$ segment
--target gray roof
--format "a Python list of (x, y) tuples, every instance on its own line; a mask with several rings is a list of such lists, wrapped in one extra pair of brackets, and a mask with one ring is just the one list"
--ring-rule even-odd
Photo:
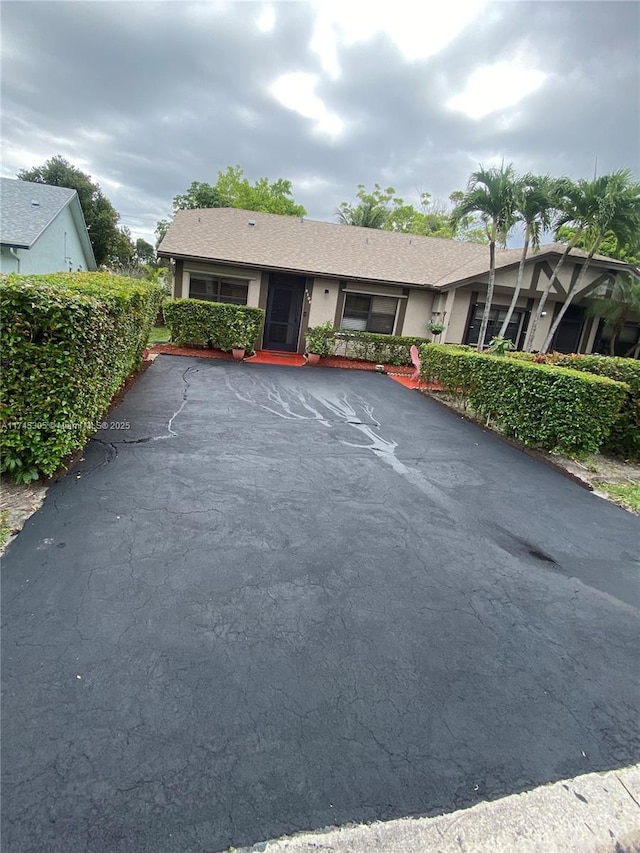
[[(245, 266), (282, 269), (306, 274), (446, 289), (488, 272), (488, 251), (485, 245), (442, 238), (427, 237), (229, 208), (179, 210), (158, 249), (160, 256), (215, 261)], [(496, 267), (507, 267), (519, 262), (521, 250), (498, 250), (496, 254)], [(541, 247), (540, 252), (531, 256), (532, 261), (564, 250), (565, 246), (554, 244)], [(583, 258), (585, 253), (573, 249), (572, 256)], [(604, 257), (612, 267), (620, 263)]]
[(95, 260), (82, 211), (76, 190), (68, 188), (7, 178), (0, 178), (0, 245), (23, 249), (30, 249), (54, 219), (69, 205), (88, 261), (89, 268), (95, 269)]

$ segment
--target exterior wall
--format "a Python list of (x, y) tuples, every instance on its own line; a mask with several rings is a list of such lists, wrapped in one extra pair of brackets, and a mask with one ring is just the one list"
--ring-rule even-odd
[[(313, 279), (313, 286), (311, 302), (309, 309), (308, 326), (313, 327), (324, 323), (328, 321), (334, 321), (338, 301), (340, 285), (338, 281), (334, 280), (319, 278)], [(326, 289), (330, 292), (325, 293)]]
[(20, 272), (20, 250), (15, 250), (15, 252), (8, 247), (2, 246), (0, 254), (0, 273), (16, 273)]
[[(316, 326), (329, 321), (338, 325), (341, 321), (345, 294), (351, 292), (395, 297), (401, 300), (396, 318), (395, 334), (428, 336), (427, 323), (432, 319), (444, 323), (445, 329), (436, 340), (443, 343), (463, 343), (466, 335), (472, 299), (475, 292), (478, 303), (486, 298), (487, 282), (479, 280), (450, 290), (439, 292), (403, 287), (391, 284), (343, 281), (321, 277), (307, 280), (307, 288), (311, 293), (311, 302), (303, 305), (303, 326)], [(269, 271), (187, 260), (176, 264), (175, 297), (188, 296), (190, 275), (197, 273), (239, 278), (249, 282), (248, 306), (266, 308)], [(559, 278), (559, 289), (554, 289), (549, 296), (533, 342), (533, 349), (540, 349), (549, 331), (558, 305), (564, 302), (565, 295), (581, 268), (576, 264), (567, 260)], [(535, 313), (539, 299), (553, 272), (553, 266), (546, 260), (528, 264), (524, 274), (521, 294), (517, 303), (517, 308)], [(517, 273), (517, 266), (507, 270), (497, 270), (493, 302), (493, 307), (506, 308), (510, 304)], [(580, 351), (591, 352), (596, 331), (590, 326), (583, 330)], [(589, 271), (581, 291), (587, 293), (602, 274), (602, 269), (594, 268)], [(579, 293), (574, 301), (578, 303), (581, 297)]]
[(174, 296), (178, 298), (182, 297), (187, 298), (189, 294), (190, 279), (191, 275), (204, 274), (221, 276), (241, 279), (249, 282), (247, 302), (248, 307), (260, 307), (260, 293), (261, 271), (256, 269), (249, 269), (218, 264), (210, 264), (185, 260), (181, 277), (179, 264), (176, 268), (176, 278), (181, 278), (180, 282), (174, 279)]
[(441, 336), (442, 342), (455, 343), (462, 343), (466, 332), (472, 289), (466, 287), (451, 291), (445, 304), (446, 313), (443, 318), (436, 318), (441, 320), (445, 326), (445, 329)]
[(16, 249), (19, 260), (19, 271), (15, 259), (7, 249), (2, 249), (0, 272), (19, 272), (23, 274), (41, 274), (53, 272), (84, 270), (90, 269), (90, 260), (86, 257), (70, 207), (68, 204), (49, 225), (30, 249)]
[[(477, 292), (477, 301), (483, 303), (486, 297), (487, 281), (478, 281), (437, 296), (434, 302), (434, 311), (446, 311), (444, 321), (446, 327), (441, 337), (442, 342), (455, 343), (464, 343), (467, 328), (472, 295)], [(543, 345), (559, 306), (564, 302), (566, 294), (579, 273), (580, 266), (568, 260), (561, 270), (558, 283), (559, 287), (552, 290), (545, 305), (544, 313), (538, 324), (532, 348), (537, 351)], [(534, 315), (545, 288), (553, 272), (553, 265), (545, 261), (538, 264), (532, 264), (525, 268), (521, 293), (516, 305), (517, 309), (527, 309)], [(497, 270), (492, 307), (497, 308), (506, 308), (510, 305), (517, 274), (517, 267), (509, 270)], [(595, 268), (589, 270), (580, 291), (573, 300), (573, 304), (579, 304), (582, 294), (588, 293), (592, 284), (600, 278), (603, 270)], [(580, 350), (589, 353), (593, 344), (593, 335), (583, 335)]]
[(397, 333), (408, 336), (430, 337), (427, 328), (427, 323), (432, 319), (432, 315), (434, 300), (434, 293), (431, 291), (412, 289), (408, 297), (405, 317), (402, 327)]

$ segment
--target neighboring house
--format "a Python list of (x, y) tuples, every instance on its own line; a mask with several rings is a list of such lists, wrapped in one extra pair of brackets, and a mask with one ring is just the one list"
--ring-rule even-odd
[[(383, 333), (428, 336), (427, 325), (431, 319), (445, 324), (441, 342), (476, 343), (488, 284), (488, 247), (474, 243), (412, 235), (227, 208), (178, 211), (158, 249), (158, 255), (174, 262), (174, 295), (262, 307), (267, 313), (260, 346), (267, 349), (303, 352), (305, 328), (331, 320), (336, 327)], [(590, 265), (583, 288), (562, 322), (553, 344), (558, 350), (589, 352), (600, 343), (601, 323), (586, 318), (583, 300), (595, 288), (610, 280), (614, 273), (629, 270), (628, 265), (597, 255)], [(554, 244), (543, 246), (527, 260), (522, 292), (507, 335), (522, 349), (529, 320), (565, 246)], [(498, 333), (515, 286), (521, 250), (497, 250), (495, 292), (486, 341)], [(575, 249), (565, 261), (557, 287), (551, 292), (533, 345), (540, 348), (572, 282), (578, 277), (585, 254)]]
[(77, 192), (72, 189), (5, 178), (0, 178), (0, 272), (30, 274), (96, 269), (95, 259)]

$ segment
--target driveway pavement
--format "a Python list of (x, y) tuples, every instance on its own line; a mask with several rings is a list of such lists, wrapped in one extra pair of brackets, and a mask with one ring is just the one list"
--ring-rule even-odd
[(72, 474), (57, 483), (6, 554), (2, 571), (3, 637), (3, 849), (16, 853), (211, 852), (323, 826), (448, 811), (562, 778), (624, 766), (640, 760), (637, 606), (640, 521), (433, 402), (379, 375), (311, 368), (295, 369), (161, 356), (134, 386)]

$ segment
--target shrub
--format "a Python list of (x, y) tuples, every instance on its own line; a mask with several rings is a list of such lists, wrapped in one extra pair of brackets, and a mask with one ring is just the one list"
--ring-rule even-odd
[(608, 378), (590, 375), (563, 367), (535, 364), (511, 358), (475, 353), (439, 345), (422, 347), (422, 377), (428, 381), (437, 380), (444, 390), (460, 395), (476, 413), (499, 424), (505, 435), (515, 438), (527, 445), (566, 452), (597, 451), (609, 432), (628, 392), (628, 386)]
[(331, 355), (334, 351), (334, 334), (335, 330), (331, 321), (328, 321), (323, 324), (315, 327), (308, 328), (306, 334), (306, 348), (307, 352), (323, 356)]
[(173, 342), (179, 345), (209, 346), (226, 352), (237, 347), (252, 351), (259, 336), (264, 318), (264, 310), (227, 303), (222, 303), (186, 298), (166, 300), (163, 304), (163, 313), (166, 324), (170, 329)]
[(372, 333), (343, 329), (334, 329), (330, 322), (308, 329), (307, 334), (308, 347), (312, 341), (314, 349), (309, 351), (320, 352), (324, 355), (339, 355), (346, 358), (367, 360), (371, 362), (394, 365), (411, 365), (410, 349), (412, 345), (420, 346), (430, 342), (423, 337), (399, 336)]
[(161, 286), (106, 273), (58, 273), (38, 276), (9, 275), (0, 279), (0, 304), (3, 320), (0, 338), (4, 363), (1, 380), (0, 439), (3, 471), (8, 471), (18, 482), (27, 482), (41, 475), (51, 475), (68, 455), (81, 447), (96, 428), (96, 423), (127, 376), (139, 367), (152, 323), (156, 316), (163, 294)]
[(527, 353), (512, 353), (509, 357), (526, 358), (542, 363), (565, 367), (626, 383), (629, 387), (629, 392), (620, 410), (602, 447), (603, 451), (630, 459), (640, 459), (640, 361), (634, 359), (597, 355), (567, 354), (553, 352), (548, 354), (535, 355)]

